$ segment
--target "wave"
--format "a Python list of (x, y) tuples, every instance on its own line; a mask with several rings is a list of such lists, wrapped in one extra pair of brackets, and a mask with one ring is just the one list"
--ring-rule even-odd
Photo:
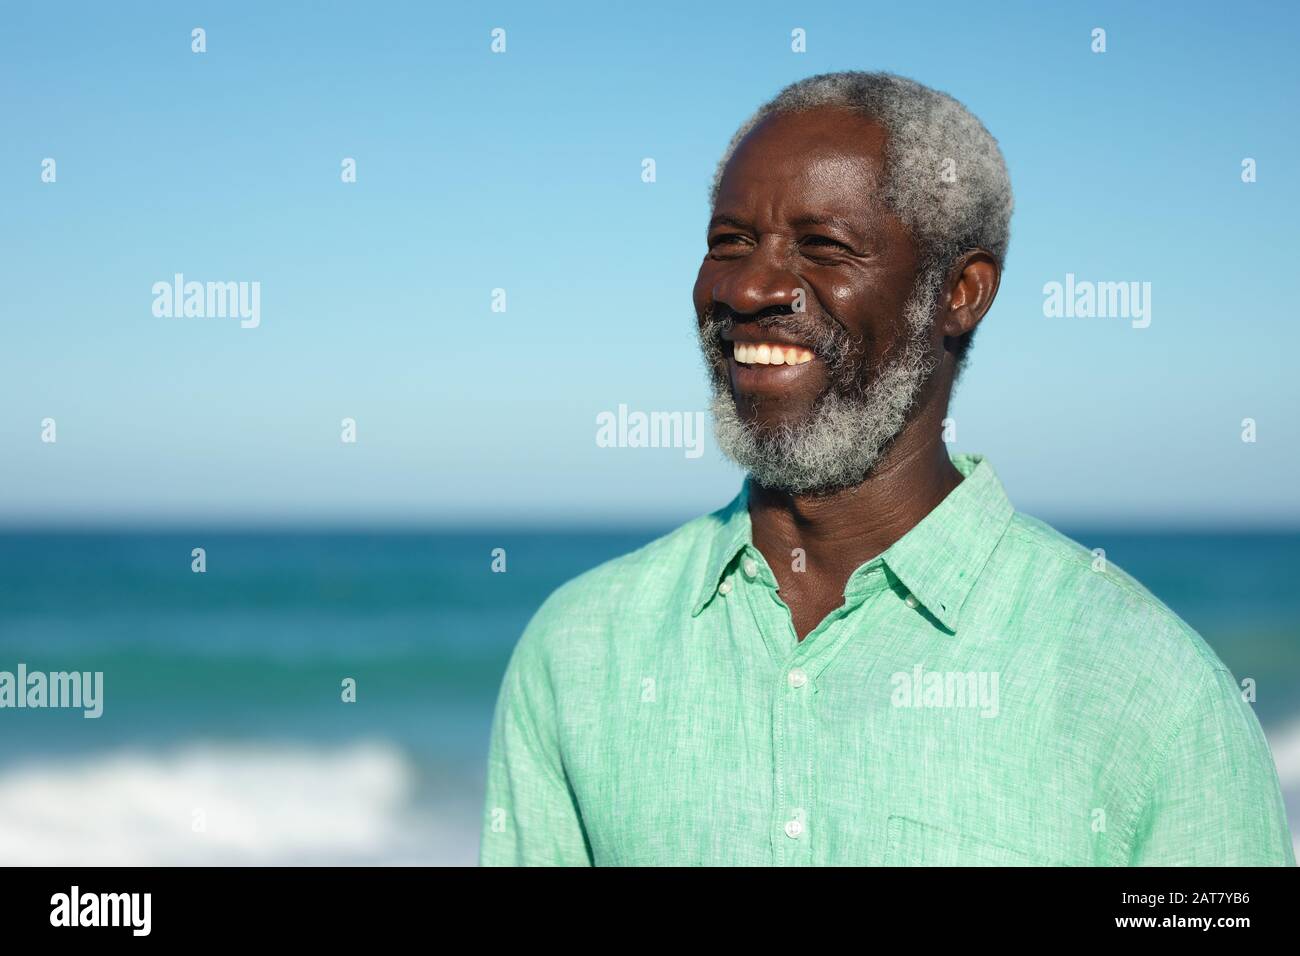
[(1273, 756), (1282, 790), (1296, 855), (1300, 859), (1300, 720), (1293, 720), (1288, 723), (1265, 727), (1265, 733)]
[(453, 800), (442, 806), (421, 801), (419, 771), (400, 749), (378, 741), (327, 748), (290, 744), (192, 744), (164, 753), (130, 751), (13, 766), (0, 773), (0, 864), (23, 865), (472, 865), (477, 851), (477, 809)]

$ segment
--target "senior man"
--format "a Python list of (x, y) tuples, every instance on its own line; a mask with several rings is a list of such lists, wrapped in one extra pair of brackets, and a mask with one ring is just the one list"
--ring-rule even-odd
[(1008, 172), (995, 138), (954, 98), (891, 74), (852, 72), (814, 76), (787, 87), (739, 129), (719, 165), (694, 301), (719, 446), (749, 474), (732, 503), (558, 588), (535, 615), (510, 658), (493, 724), (480, 861), (486, 865), (1016, 865), (1295, 864), (1277, 776), (1257, 719), (1232, 675), (1198, 634), (1127, 574), (1012, 506), (990, 462), (978, 454), (950, 455), (941, 433), (954, 383), (1000, 284), (1013, 202)]

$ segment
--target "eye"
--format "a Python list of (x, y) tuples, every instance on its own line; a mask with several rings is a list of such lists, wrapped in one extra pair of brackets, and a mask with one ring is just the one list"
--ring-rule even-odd
[(710, 253), (733, 254), (743, 250), (747, 240), (743, 235), (736, 233), (728, 233), (714, 236), (709, 239), (708, 246)]
[(821, 252), (851, 252), (852, 250), (845, 244), (829, 237), (817, 235), (811, 235), (802, 240), (801, 245), (806, 247), (810, 246)]

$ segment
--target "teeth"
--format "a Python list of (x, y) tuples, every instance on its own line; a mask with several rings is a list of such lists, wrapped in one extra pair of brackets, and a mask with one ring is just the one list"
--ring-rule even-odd
[(813, 356), (809, 350), (797, 347), (766, 343), (741, 343), (737, 342), (732, 349), (736, 361), (741, 364), (786, 365), (795, 365), (804, 364), (811, 361)]

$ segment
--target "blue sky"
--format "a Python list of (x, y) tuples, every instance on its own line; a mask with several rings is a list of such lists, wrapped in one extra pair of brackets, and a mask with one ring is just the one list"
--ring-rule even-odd
[[(1058, 523), (1299, 524), (1300, 427), (1288, 333), (1297, 199), (1297, 11), (1269, 4), (998, 4), (976, 18), (961, 4), (750, 4), (735, 18), (705, 5), (511, 4), (47, 4), (5, 8), (0, 20), (0, 522), (673, 522), (721, 505), (740, 481), (709, 438), (699, 459), (675, 449), (597, 448), (596, 415), (611, 409), (703, 411), (708, 397), (693, 337), (690, 292), (704, 247), (707, 186), (735, 126), (788, 81), (845, 68), (893, 70), (952, 93), (973, 108), (1003, 145), (1018, 200), (1007, 270), (954, 404), (958, 450), (988, 454), (1018, 507)], [(1072, 272), (1082, 279), (1152, 282), (1152, 325), (1135, 330), (1127, 320), (1044, 318), (1042, 285)], [(179, 272), (194, 280), (261, 282), (261, 325), (153, 316), (151, 286)], [(808, 53), (790, 52), (790, 30), (807, 30)], [(343, 157), (356, 158), (358, 182), (339, 182)], [(357, 419), (358, 442), (339, 441), (342, 418)], [(1090, 52), (1092, 28), (1107, 29), (1107, 53)], [(207, 30), (207, 53), (191, 53), (191, 28)], [(1258, 161), (1258, 182), (1241, 183), (1242, 158)], [(492, 28), (506, 29), (507, 53), (489, 51)], [(58, 443), (40, 442), (44, 418), (57, 420)], [(57, 160), (57, 183), (41, 183), (43, 158)], [(507, 312), (491, 311), (491, 289), (507, 289)], [(641, 182), (642, 158), (656, 159), (657, 182)], [(1258, 441), (1240, 441), (1244, 417), (1257, 420)]]

